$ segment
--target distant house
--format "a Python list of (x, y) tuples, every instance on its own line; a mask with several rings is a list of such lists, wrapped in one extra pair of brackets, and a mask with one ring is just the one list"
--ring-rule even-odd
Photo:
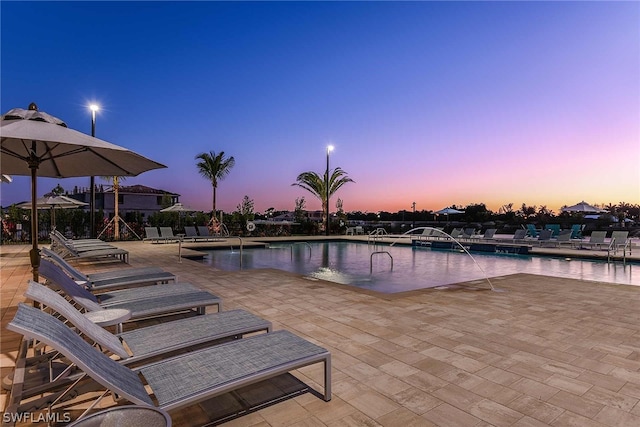
[[(142, 185), (134, 185), (130, 186), (120, 186), (118, 193), (119, 203), (119, 213), (122, 218), (129, 212), (139, 212), (145, 218), (159, 211), (168, 205), (176, 204), (179, 200), (179, 194), (169, 192), (164, 190), (156, 189)], [(110, 217), (114, 215), (115, 202), (115, 195), (112, 187), (105, 187), (101, 185), (96, 187), (95, 198), (95, 207), (96, 211), (102, 209), (106, 217)], [(90, 193), (88, 189), (83, 189), (81, 190), (76, 190), (69, 196), (89, 204)], [(87, 205), (84, 209), (88, 209)]]
[[(315, 211), (304, 211), (304, 216), (308, 221), (317, 222), (322, 222), (323, 213), (320, 209)], [(284, 212), (279, 215), (272, 218), (273, 221), (295, 221), (295, 213), (288, 211), (289, 212)]]

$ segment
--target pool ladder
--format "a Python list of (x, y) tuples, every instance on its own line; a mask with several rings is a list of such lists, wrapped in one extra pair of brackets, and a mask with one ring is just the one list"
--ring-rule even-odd
[[(611, 252), (615, 255), (617, 254), (618, 246), (620, 246), (616, 244), (615, 238), (612, 238), (607, 249), (607, 263), (611, 263)], [(626, 240), (622, 248), (622, 257), (623, 265), (626, 265), (626, 253), (628, 249), (629, 253), (631, 255), (631, 245), (630, 240)]]
[(390, 270), (393, 270), (393, 258), (391, 254), (387, 251), (375, 251), (370, 254), (370, 274), (374, 273), (373, 272), (373, 261), (374, 255), (381, 254), (387, 254), (389, 257), (391, 262), (391, 266)]
[(293, 255), (294, 247), (297, 245), (305, 245), (308, 247), (309, 251), (309, 258), (311, 258), (312, 254), (312, 249), (311, 245), (307, 242), (295, 242), (290, 246), (291, 250), (291, 260), (293, 260)]

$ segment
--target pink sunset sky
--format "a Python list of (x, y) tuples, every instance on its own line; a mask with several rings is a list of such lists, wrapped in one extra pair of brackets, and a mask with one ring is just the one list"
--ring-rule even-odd
[[(89, 102), (100, 104), (95, 135), (169, 166), (124, 181), (124, 185), (140, 184), (180, 194), (180, 202), (196, 210), (211, 210), (212, 185), (197, 173), (195, 156), (202, 152), (223, 151), (237, 163), (218, 189), (218, 207), (231, 213), (246, 195), (255, 201), (255, 210), (293, 210), (296, 197), (305, 197), (308, 209), (321, 209), (317, 198), (292, 185), (299, 173), (311, 170), (324, 174), (327, 144), (335, 145), (329, 165), (342, 167), (354, 181), (331, 198), (332, 211), (339, 197), (346, 211), (379, 211), (422, 210), (482, 203), (495, 212), (504, 204), (546, 206), (558, 214), (561, 207), (585, 200), (592, 204), (640, 203), (640, 3), (636, 2), (145, 2), (2, 2), (1, 113), (36, 102), (41, 110), (65, 120), (70, 127), (90, 134)], [(1, 206), (29, 200), (29, 178), (14, 176), (12, 184), (1, 184)], [(75, 186), (88, 186), (89, 179), (42, 179), (38, 189), (43, 194), (59, 184), (70, 191)]]

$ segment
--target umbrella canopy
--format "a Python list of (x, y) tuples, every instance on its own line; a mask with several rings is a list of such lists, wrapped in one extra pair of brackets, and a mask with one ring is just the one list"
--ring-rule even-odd
[(443, 214), (447, 215), (452, 214), (460, 214), (465, 212), (456, 209), (450, 208), (445, 208), (435, 212), (435, 214)]
[[(37, 176), (63, 178), (86, 176), (134, 176), (149, 170), (166, 167), (127, 149), (68, 128), (61, 121), (36, 110), (13, 109), (1, 117), (0, 125), (2, 164), (2, 173), (12, 175), (31, 175), (31, 161), (37, 166)], [(54, 122), (41, 121), (43, 116), (51, 117)]]
[(583, 201), (579, 203), (571, 206), (561, 208), (561, 211), (566, 212), (573, 212), (592, 213), (596, 213), (607, 212), (607, 211), (596, 207), (589, 204)]
[(175, 204), (169, 207), (160, 210), (160, 212), (185, 212), (192, 211), (192, 209), (187, 209), (189, 208), (184, 207), (182, 203), (175, 203)]
[[(64, 209), (70, 209), (88, 205), (87, 203), (62, 195), (52, 196), (38, 198), (36, 201), (36, 209), (51, 209), (51, 224), (54, 229), (55, 227), (55, 208)], [(18, 204), (17, 207), (25, 209), (31, 209), (33, 205), (32, 202), (23, 202), (25, 203)]]
[(0, 182), (12, 183), (12, 179), (11, 176), (3, 174), (1, 174), (0, 177)]
[[(40, 209), (57, 208), (63, 209), (70, 208), (75, 208), (88, 205), (87, 203), (65, 196), (61, 195), (57, 196), (41, 197), (36, 200), (36, 207)], [(17, 207), (25, 209), (31, 209), (32, 206), (32, 202), (23, 202), (25, 203), (18, 204)]]
[[(85, 176), (135, 176), (143, 172), (165, 166), (124, 148), (68, 128), (62, 120), (45, 113), (38, 111), (36, 104), (32, 102), (27, 110), (15, 108), (0, 117), (0, 152), (2, 156), (2, 173), (31, 176), (31, 201), (37, 200), (37, 176), (63, 178)], [(32, 247), (30, 254), (34, 280), (38, 281), (38, 268), (41, 260), (38, 249), (37, 214), (37, 205), (33, 202), (31, 215), (32, 219)]]
[(187, 209), (189, 208), (184, 207), (182, 203), (175, 203), (175, 204), (169, 207), (160, 210), (160, 212), (178, 212), (178, 228), (180, 229), (181, 218), (180, 217), (180, 212), (185, 212), (192, 211), (192, 209)]

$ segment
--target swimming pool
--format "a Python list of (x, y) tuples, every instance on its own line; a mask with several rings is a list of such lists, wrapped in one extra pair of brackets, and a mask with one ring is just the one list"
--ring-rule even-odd
[(393, 293), (441, 286), (449, 284), (517, 273), (529, 273), (629, 285), (640, 285), (640, 277), (634, 280), (633, 273), (638, 273), (640, 265), (634, 264), (610, 263), (587, 260), (532, 256), (472, 253), (473, 258), (464, 253), (402, 246), (369, 245), (365, 243), (335, 242), (286, 243), (271, 244), (267, 249), (243, 249), (241, 260), (239, 250), (209, 250), (204, 262), (218, 269), (231, 271), (264, 268), (275, 268), (311, 277), (386, 293)]

